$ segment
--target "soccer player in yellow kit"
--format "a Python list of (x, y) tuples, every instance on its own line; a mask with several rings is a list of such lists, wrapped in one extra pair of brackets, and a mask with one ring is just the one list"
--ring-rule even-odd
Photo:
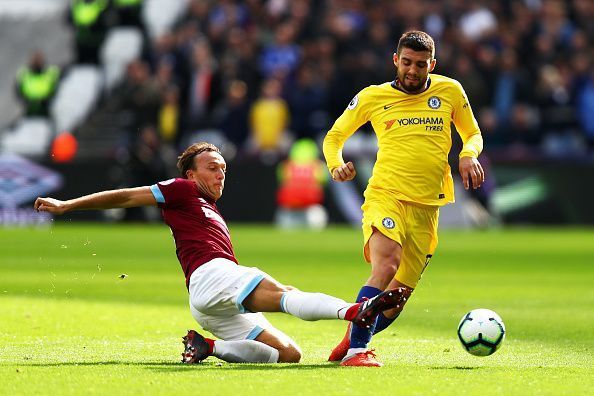
[[(410, 31), (401, 36), (393, 60), (398, 73), (394, 81), (366, 87), (355, 96), (324, 138), (323, 149), (329, 170), (334, 180), (341, 182), (352, 180), (357, 175), (353, 162), (343, 162), (342, 149), (345, 142), (360, 126), (370, 121), (378, 140), (378, 152), (372, 175), (364, 194), (362, 229), (364, 237), (364, 257), (371, 265), (371, 275), (359, 293), (357, 301), (372, 298), (387, 288), (403, 287), (408, 298), (412, 293), (436, 248), (439, 206), (454, 202), (453, 180), (447, 158), (451, 147), (451, 122), (455, 125), (464, 144), (459, 156), (459, 170), (465, 188), (479, 188), (484, 180), (484, 172), (477, 158), (482, 150), (482, 136), (464, 90), (457, 80), (431, 73), (436, 64), (434, 40), (426, 32)], [(339, 361), (345, 366), (381, 366), (367, 346), (374, 334), (386, 328), (396, 319), (404, 306), (380, 313), (375, 325), (367, 329), (351, 325), (340, 344), (332, 352), (328, 360)]]

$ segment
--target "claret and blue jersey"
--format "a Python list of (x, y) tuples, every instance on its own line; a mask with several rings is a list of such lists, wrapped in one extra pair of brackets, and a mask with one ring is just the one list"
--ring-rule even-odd
[(201, 194), (196, 184), (191, 180), (176, 178), (154, 184), (150, 188), (161, 210), (164, 221), (170, 228), (175, 240), (177, 256), (186, 277), (186, 284), (188, 284), (191, 274), (203, 264), (215, 258), (225, 258), (237, 263), (230, 238), (230, 234), (226, 224), (219, 212), (215, 202), (211, 199)]

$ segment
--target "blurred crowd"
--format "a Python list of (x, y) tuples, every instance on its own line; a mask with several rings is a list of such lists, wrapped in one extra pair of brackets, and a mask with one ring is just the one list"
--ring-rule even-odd
[(319, 139), (341, 113), (354, 95), (365, 86), (392, 80), (395, 75), (392, 57), (398, 39), (403, 32), (413, 29), (427, 30), (436, 40), (437, 73), (458, 79), (466, 90), (484, 135), (486, 151), (513, 156), (546, 155), (569, 158), (591, 154), (594, 146), (594, 16), (594, 3), (590, 0), (447, 0), (291, 0), (189, 0), (186, 12), (173, 28), (155, 37), (144, 34), (146, 39), (142, 57), (128, 64), (125, 80), (108, 98), (133, 114), (135, 139), (142, 146), (157, 146), (161, 142), (178, 149), (197, 137), (205, 136), (240, 153), (286, 153), (292, 141), (302, 138)]

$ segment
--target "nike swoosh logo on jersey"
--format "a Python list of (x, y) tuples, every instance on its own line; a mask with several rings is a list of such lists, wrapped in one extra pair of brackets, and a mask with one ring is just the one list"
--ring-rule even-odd
[(391, 103), (393, 104), (386, 105), (384, 106), (384, 110), (386, 110), (394, 106), (396, 103)]

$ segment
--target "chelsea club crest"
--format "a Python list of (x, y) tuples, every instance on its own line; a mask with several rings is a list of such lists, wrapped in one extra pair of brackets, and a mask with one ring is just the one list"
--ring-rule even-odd
[(441, 101), (438, 97), (434, 96), (433, 96), (429, 98), (427, 103), (430, 108), (433, 109), (438, 109), (441, 105)]
[(384, 219), (383, 217), (382, 224), (383, 226), (388, 229), (392, 229), (395, 227), (395, 223), (393, 219), (389, 217), (385, 217)]

